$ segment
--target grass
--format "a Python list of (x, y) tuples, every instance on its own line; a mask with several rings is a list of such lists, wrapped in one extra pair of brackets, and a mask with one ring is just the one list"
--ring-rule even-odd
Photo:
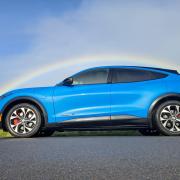
[(11, 136), (8, 132), (4, 132), (3, 130), (0, 130), (0, 137), (10, 137)]
[[(55, 132), (53, 136), (58, 137), (70, 137), (87, 136), (138, 136), (141, 134), (137, 131), (75, 131), (69, 132), (71, 131), (67, 131), (63, 132)], [(1, 129), (0, 131), (0, 137), (11, 137), (11, 135), (9, 133), (5, 132), (4, 133)]]

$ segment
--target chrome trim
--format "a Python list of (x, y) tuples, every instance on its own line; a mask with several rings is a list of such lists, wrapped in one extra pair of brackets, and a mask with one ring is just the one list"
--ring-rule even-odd
[(85, 122), (89, 121), (87, 122), (92, 121), (103, 121), (110, 120), (110, 116), (104, 116), (102, 117), (96, 117), (82, 118), (76, 118), (68, 120), (63, 121), (62, 123), (71, 122)]
[(118, 115), (116, 116), (111, 116), (111, 120), (123, 120), (136, 119), (140, 119), (140, 117), (133, 116), (129, 115)]
[(103, 121), (107, 121), (112, 120), (114, 121), (118, 120), (116, 121), (121, 120), (140, 119), (140, 117), (133, 116), (127, 115), (118, 115), (116, 116), (110, 116), (94, 117), (80, 118), (76, 118), (68, 120), (63, 121), (62, 123), (75, 122), (90, 122)]

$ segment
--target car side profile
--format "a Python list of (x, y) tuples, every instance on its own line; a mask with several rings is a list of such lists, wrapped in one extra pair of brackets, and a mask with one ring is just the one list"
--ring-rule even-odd
[(98, 67), (87, 69), (67, 78), (62, 82), (52, 87), (28, 88), (11, 91), (5, 94), (0, 97), (0, 124), (3, 130), (10, 132), (14, 137), (51, 136), (55, 131), (78, 130), (110, 130), (133, 129), (139, 130), (144, 135), (180, 135), (180, 74), (175, 70), (147, 67), (123, 66), (106, 66), (104, 67)]

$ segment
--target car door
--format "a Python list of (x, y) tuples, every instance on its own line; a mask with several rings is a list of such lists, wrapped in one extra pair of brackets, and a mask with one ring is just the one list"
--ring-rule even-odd
[(142, 119), (147, 118), (149, 108), (154, 99), (165, 92), (166, 92), (166, 88), (164, 83), (163, 82), (163, 78), (167, 76), (166, 75), (159, 72), (155, 72), (147, 70), (142, 69), (126, 68), (114, 68), (110, 71), (112, 71), (112, 75), (111, 98), (111, 119), (117, 120), (120, 119), (124, 120), (123, 123), (127, 124), (132, 121), (130, 120), (138, 119)]
[(54, 104), (56, 120), (57, 122), (74, 121), (79, 120), (83, 121), (104, 119), (109, 120), (110, 118), (110, 84), (108, 84), (109, 69), (98, 68), (96, 69), (92, 69), (84, 71), (72, 76), (73, 82), (71, 86), (60, 85), (55, 87), (54, 94)]

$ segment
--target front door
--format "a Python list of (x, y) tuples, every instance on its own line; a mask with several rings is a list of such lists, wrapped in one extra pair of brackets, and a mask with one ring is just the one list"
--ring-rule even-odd
[(70, 86), (63, 86), (65, 85), (56, 86), (54, 92), (54, 102), (56, 121), (59, 122), (64, 122), (80, 120), (81, 121), (86, 121), (93, 120), (91, 121), (106, 120), (110, 120), (110, 84), (108, 84), (109, 69), (93, 69), (84, 71), (72, 76), (73, 80), (73, 84)]

